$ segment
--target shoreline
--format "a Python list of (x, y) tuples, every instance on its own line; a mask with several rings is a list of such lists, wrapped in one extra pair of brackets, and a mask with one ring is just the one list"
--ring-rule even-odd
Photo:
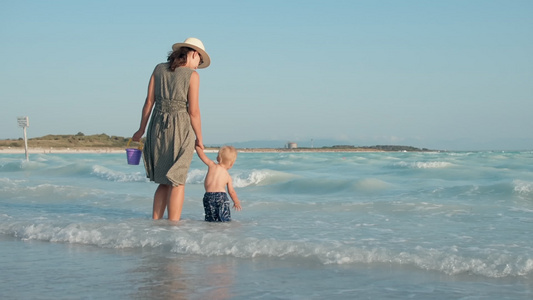
[[(28, 154), (39, 154), (70, 153), (123, 153), (126, 149), (110, 148), (93, 148), (95, 149), (89, 148), (28, 148)], [(25, 154), (25, 150), (18, 148), (12, 148), (6, 147), (8, 148), (0, 148), (0, 154)]]
[[(310, 153), (317, 152), (315, 153), (334, 152), (386, 152), (386, 151), (378, 149), (355, 148), (351, 149), (323, 149), (317, 148), (313, 149), (305, 148), (298, 149), (274, 148), (239, 148), (236, 150), (240, 153)], [(82, 154), (93, 153), (124, 153), (126, 148), (104, 148), (106, 147), (98, 148), (42, 148), (28, 148), (28, 154), (65, 154), (78, 153)], [(21, 148), (2, 147), (4, 148), (0, 148), (0, 154), (25, 154), (25, 150)], [(217, 152), (219, 148), (206, 148), (204, 152), (209, 153)]]

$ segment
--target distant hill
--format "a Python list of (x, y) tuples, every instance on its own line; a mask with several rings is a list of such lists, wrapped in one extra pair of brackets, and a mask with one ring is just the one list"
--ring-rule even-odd
[[(126, 138), (117, 136), (110, 136), (106, 134), (88, 135), (87, 136), (80, 132), (75, 135), (47, 135), (42, 137), (32, 138), (28, 139), (28, 147), (41, 148), (125, 148), (130, 138)], [(20, 147), (24, 147), (24, 142), (22, 138), (14, 140), (0, 140), (0, 147), (11, 147), (15, 148)]]
[[(110, 136), (104, 133), (93, 135), (86, 135), (80, 132), (75, 135), (47, 135), (42, 137), (32, 138), (28, 139), (28, 148), (84, 148), (88, 149), (107, 148), (126, 148), (129, 138), (117, 136)], [(300, 151), (304, 150), (311, 151), (329, 150), (334, 151), (425, 151), (432, 151), (425, 148), (420, 149), (412, 146), (392, 145), (359, 146), (347, 145), (338, 145), (315, 147), (302, 147), (300, 146), (296, 149), (287, 149), (287, 143), (280, 141), (251, 141), (249, 142), (233, 143), (232, 145), (240, 149), (274, 149), (292, 151)], [(22, 138), (14, 139), (0, 140), (0, 148), (24, 148), (24, 142)], [(222, 145), (206, 145), (206, 147), (217, 148)]]

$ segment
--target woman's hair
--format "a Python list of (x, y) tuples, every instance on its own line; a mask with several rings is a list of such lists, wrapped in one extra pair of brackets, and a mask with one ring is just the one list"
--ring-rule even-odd
[(187, 54), (191, 51), (195, 51), (194, 49), (187, 47), (181, 47), (175, 51), (169, 53), (167, 60), (170, 64), (169, 68), (172, 72), (173, 71), (178, 67), (180, 66), (184, 66), (187, 62)]
[(237, 157), (237, 153), (236, 149), (232, 146), (224, 146), (220, 148), (219, 152), (218, 156), (219, 155), (221, 162), (228, 163), (234, 163)]

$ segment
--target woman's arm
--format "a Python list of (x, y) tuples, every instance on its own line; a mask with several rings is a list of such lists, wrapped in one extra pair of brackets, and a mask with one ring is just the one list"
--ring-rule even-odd
[(132, 140), (135, 141), (140, 141), (144, 133), (151, 113), (154, 103), (154, 75), (152, 75), (149, 82), (148, 90), (147, 95), (144, 106), (143, 106), (140, 125), (139, 130), (132, 136)]
[(196, 145), (204, 149), (202, 135), (201, 120), (199, 104), (199, 75), (197, 72), (193, 72), (191, 76), (188, 94), (188, 99), (189, 105), (188, 110), (189, 116), (190, 114), (191, 125), (196, 136)]

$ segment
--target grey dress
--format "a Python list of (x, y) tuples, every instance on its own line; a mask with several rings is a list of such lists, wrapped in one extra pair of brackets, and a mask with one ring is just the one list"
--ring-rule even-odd
[(173, 72), (169, 70), (169, 63), (161, 63), (155, 67), (153, 74), (154, 78), (155, 101), (148, 129), (143, 153), (146, 172), (149, 179), (157, 183), (175, 186), (185, 184), (190, 164), (194, 153), (195, 135), (191, 125), (187, 107), (187, 98), (191, 76), (194, 70), (186, 67), (178, 67)]

